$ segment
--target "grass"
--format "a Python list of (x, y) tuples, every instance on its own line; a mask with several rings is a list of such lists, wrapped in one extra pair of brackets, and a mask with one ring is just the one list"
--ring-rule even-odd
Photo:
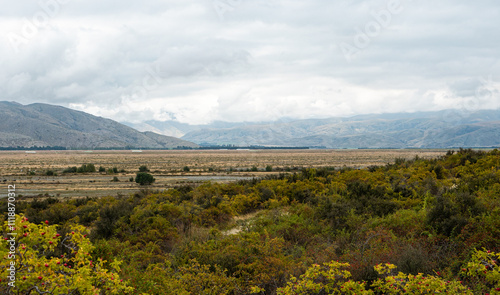
[[(140, 166), (146, 165), (157, 181), (148, 189), (163, 190), (181, 184), (189, 184), (196, 185), (207, 180), (223, 182), (281, 172), (292, 172), (305, 167), (351, 167), (358, 168), (391, 163), (397, 158), (411, 159), (417, 156), (421, 158), (432, 158), (446, 154), (446, 150), (273, 150), (209, 151), (144, 151), (140, 154), (129, 151), (95, 151), (91, 153), (83, 151), (40, 151), (35, 154), (29, 154), (22, 151), (0, 151), (0, 182), (16, 183), (17, 193), (26, 197), (46, 194), (63, 197), (103, 196), (120, 194), (124, 195), (132, 193), (144, 187), (129, 181), (130, 177), (134, 177)], [(105, 172), (85, 173), (61, 173), (65, 168), (91, 163), (98, 167), (102, 166), (106, 170), (116, 167), (118, 171), (125, 170), (121, 173), (109, 174)], [(116, 176), (120, 182), (110, 182)], [(0, 197), (4, 197), (7, 192), (0, 192)], [(54, 175), (47, 175), (47, 171), (52, 171)]]

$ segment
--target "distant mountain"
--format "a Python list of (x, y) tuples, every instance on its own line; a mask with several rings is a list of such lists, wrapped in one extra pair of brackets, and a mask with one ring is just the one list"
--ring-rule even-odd
[(150, 131), (169, 136), (181, 137), (188, 133), (193, 131), (197, 131), (207, 129), (224, 129), (240, 127), (257, 124), (259, 123), (254, 122), (232, 122), (216, 121), (212, 123), (205, 125), (192, 125), (175, 121), (161, 121), (149, 120), (141, 123), (121, 122), (124, 124), (140, 131)]
[(94, 116), (80, 111), (73, 110), (59, 106), (38, 103), (27, 105), (23, 105), (13, 102), (0, 102), (0, 147), (8, 147), (59, 146), (74, 149), (115, 148), (175, 148), (179, 146), (195, 147), (199, 146), (191, 142), (150, 132), (141, 132), (112, 120)]
[(466, 147), (500, 147), (500, 110), (487, 110), (468, 113), (452, 110), (436, 112), (427, 112), (363, 115), (346, 118), (313, 119), (266, 123), (247, 123), (240, 125), (223, 128), (211, 126), (191, 126), (192, 130), (183, 135), (182, 139), (208, 145), (221, 144), (279, 146), (301, 146), (335, 148), (443, 148)]

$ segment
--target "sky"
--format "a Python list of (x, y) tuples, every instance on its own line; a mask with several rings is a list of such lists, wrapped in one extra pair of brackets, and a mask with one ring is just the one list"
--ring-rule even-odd
[(496, 0), (367, 0), (307, 0), (145, 0), (141, 1), (121, 0), (61, 0), (15, 1), (0, 0), (2, 7), (0, 14), (0, 99), (25, 104), (40, 102), (59, 105), (124, 122), (138, 123), (149, 120), (165, 121), (172, 120), (192, 124), (205, 124), (215, 121), (267, 121), (285, 117), (298, 119), (354, 116), (358, 114), (427, 111), (451, 109), (470, 111), (482, 109), (499, 109), (500, 103), (500, 2)]

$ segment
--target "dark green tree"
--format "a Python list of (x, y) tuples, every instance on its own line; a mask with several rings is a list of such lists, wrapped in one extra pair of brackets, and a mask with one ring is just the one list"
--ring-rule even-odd
[(135, 182), (140, 184), (141, 185), (147, 185), (151, 184), (155, 181), (154, 177), (150, 174), (146, 172), (138, 172), (136, 175)]

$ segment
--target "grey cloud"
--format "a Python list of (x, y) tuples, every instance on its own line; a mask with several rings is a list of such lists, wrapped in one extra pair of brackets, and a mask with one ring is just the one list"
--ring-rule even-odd
[[(373, 111), (433, 110), (453, 106), (453, 102), (474, 95), (481, 77), (500, 79), (500, 30), (500, 8), (494, 0), (460, 1), (401, 0), (401, 11), (390, 15), (390, 23), (371, 36), (363, 48), (356, 48), (355, 38), (378, 20), (376, 16), (388, 9), (388, 0), (355, 0), (323, 1), (275, 0), (235, 1), (220, 19), (213, 3), (222, 0), (122, 1), (68, 0), (46, 26), (16, 52), (9, 45), (9, 33), (22, 34), (23, 23), (41, 10), (39, 4), (9, 3), (0, 14), (0, 31), (4, 42), (0, 43), (0, 89), (4, 99), (27, 103), (39, 101), (66, 105), (77, 105), (82, 109), (119, 119), (141, 115), (159, 118), (180, 118), (186, 122), (199, 120), (196, 116), (222, 120), (269, 120), (278, 115), (303, 118), (354, 114)], [(349, 61), (342, 50), (342, 44), (350, 44), (359, 52)], [(144, 106), (139, 111), (136, 106), (140, 101)], [(494, 86), (488, 93), (496, 93)], [(158, 76), (150, 76), (156, 71)]]

